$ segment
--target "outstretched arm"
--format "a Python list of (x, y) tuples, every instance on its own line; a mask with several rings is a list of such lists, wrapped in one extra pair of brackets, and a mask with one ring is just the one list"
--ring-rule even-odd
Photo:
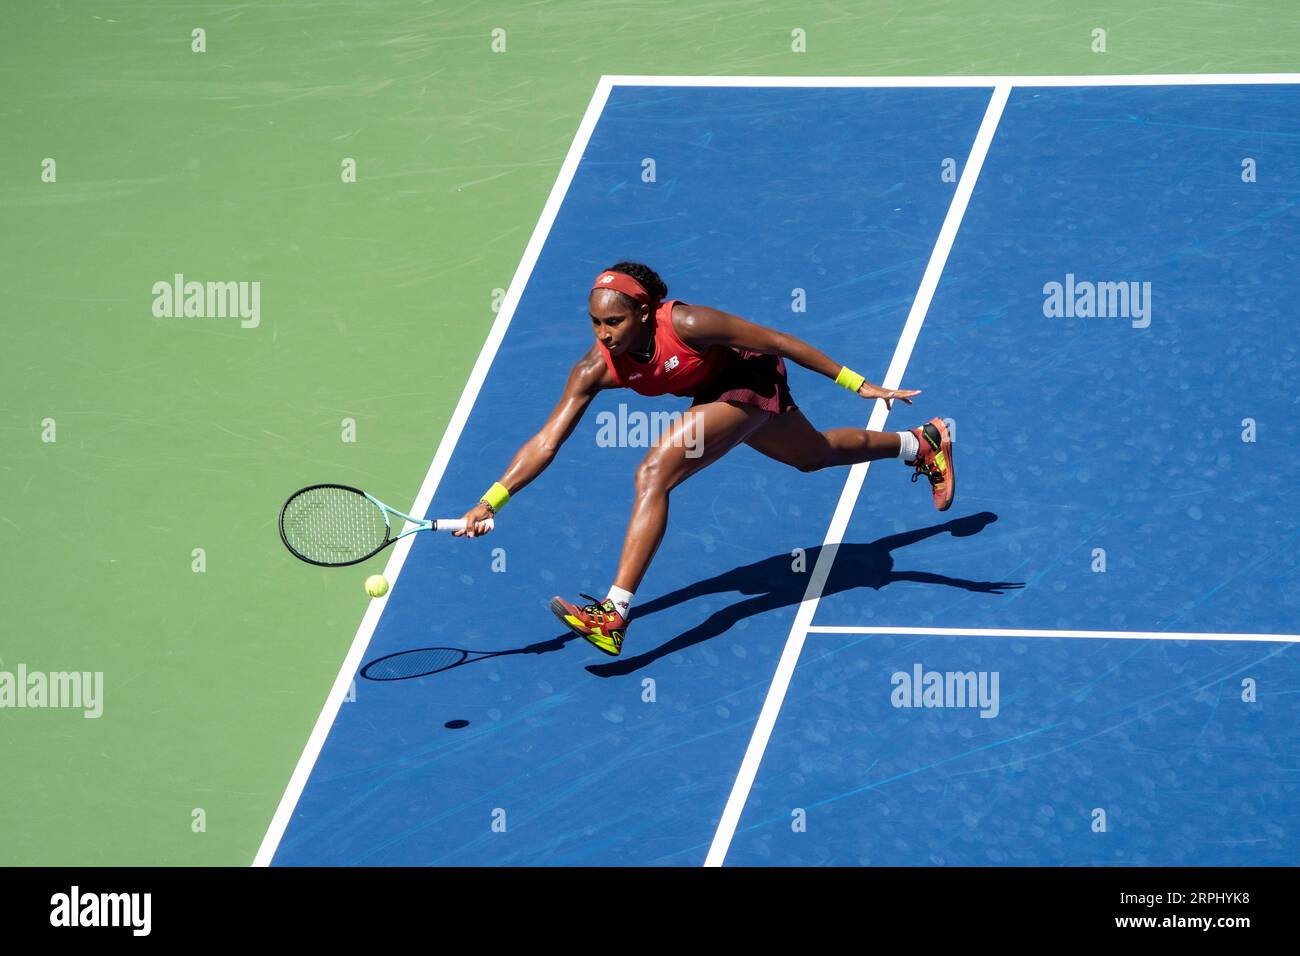
[[(540, 430), (519, 448), (499, 482), (512, 496), (531, 482), (551, 463), (560, 447), (571, 434), (598, 391), (616, 385), (597, 347), (593, 346), (571, 369), (561, 398)], [(480, 502), (463, 515), (467, 522), (466, 530), (452, 533), (472, 537), (488, 531), (481, 523), (494, 514), (485, 502)]]
[[(835, 380), (843, 367), (809, 344), (794, 336), (709, 307), (690, 305), (682, 316), (674, 318), (674, 329), (683, 341), (697, 348), (713, 345), (722, 345), (781, 356)], [(856, 392), (863, 398), (882, 398), (890, 409), (895, 398), (911, 405), (911, 397), (921, 393), (916, 390), (887, 390), (865, 381)]]

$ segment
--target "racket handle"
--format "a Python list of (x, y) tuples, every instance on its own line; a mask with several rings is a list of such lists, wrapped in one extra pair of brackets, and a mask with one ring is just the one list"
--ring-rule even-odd
[[(463, 519), (434, 519), (432, 530), (439, 531), (457, 531), (465, 529), (467, 522)], [(489, 518), (484, 521), (490, 531), (494, 526), (494, 519)]]

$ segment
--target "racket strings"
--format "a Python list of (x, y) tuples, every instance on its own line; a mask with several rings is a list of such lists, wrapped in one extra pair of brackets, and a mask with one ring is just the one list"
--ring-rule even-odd
[(363, 495), (350, 489), (334, 487), (320, 487), (307, 490), (294, 497), (285, 507), (282, 524), (285, 539), (292, 549), (310, 560), (322, 563), (349, 563), (371, 555), (388, 541), (389, 527), (384, 512)]

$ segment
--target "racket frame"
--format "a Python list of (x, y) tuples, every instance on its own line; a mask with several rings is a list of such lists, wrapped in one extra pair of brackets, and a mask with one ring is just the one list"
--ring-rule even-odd
[[(432, 519), (418, 519), (395, 509), (366, 492), (358, 488), (337, 483), (320, 483), (299, 489), (289, 496), (280, 510), (278, 525), (281, 541), (294, 557), (307, 563), (321, 567), (346, 567), (355, 565), (370, 559), (400, 539), (422, 530), (438, 530), (439, 521)], [(284, 528), (284, 519), (290, 503), (302, 494), (321, 488), (330, 488), (343, 490), (362, 496), (380, 509), (385, 521), (385, 540), (375, 549), (363, 556), (347, 562), (322, 562), (306, 557), (290, 544)], [(388, 515), (395, 516), (412, 525), (391, 538), (392, 524)], [(457, 523), (463, 528), (463, 520), (442, 520), (442, 527), (447, 530), (458, 530)]]

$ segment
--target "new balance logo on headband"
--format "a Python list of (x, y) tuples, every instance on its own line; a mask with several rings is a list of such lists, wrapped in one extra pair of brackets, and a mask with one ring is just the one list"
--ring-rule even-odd
[(643, 285), (631, 276), (619, 272), (606, 271), (598, 276), (593, 284), (592, 289), (606, 289), (619, 292), (640, 303), (649, 302), (651, 297)]

